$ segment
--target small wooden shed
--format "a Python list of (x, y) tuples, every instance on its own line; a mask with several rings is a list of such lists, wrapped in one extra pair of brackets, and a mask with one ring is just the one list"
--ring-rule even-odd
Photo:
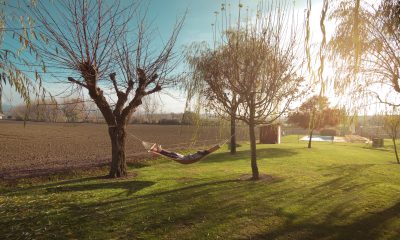
[(260, 137), (260, 143), (263, 144), (280, 144), (281, 142), (281, 128), (280, 124), (272, 124), (268, 125), (264, 125), (259, 127)]

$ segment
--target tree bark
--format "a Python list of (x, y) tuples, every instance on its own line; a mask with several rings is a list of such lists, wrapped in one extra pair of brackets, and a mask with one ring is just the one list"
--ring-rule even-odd
[(3, 112), (2, 105), (2, 88), (0, 88), (0, 114), (4, 113)]
[(394, 144), (394, 148), (396, 159), (398, 164), (400, 164), (400, 162), (397, 149), (396, 143), (396, 139), (394, 138), (392, 138), (393, 144)]
[(254, 121), (251, 120), (249, 123), (249, 134), (250, 138), (251, 154), (251, 160), (252, 176), (252, 180), (258, 180), (259, 178), (259, 173), (257, 164), (256, 145), (255, 126)]
[(111, 166), (110, 170), (109, 175), (110, 178), (114, 178), (127, 176), (127, 168), (125, 156), (125, 143), (126, 137), (125, 126), (111, 126), (113, 127), (109, 127), (109, 135), (111, 140), (112, 146), (112, 157)]
[(311, 129), (309, 135), (308, 149), (309, 148), (310, 148), (313, 146), (311, 145), (312, 143), (313, 130), (315, 129)]
[(259, 178), (259, 173), (257, 163), (256, 141), (255, 130), (255, 92), (251, 92), (251, 97), (249, 103), (249, 119), (248, 123), (249, 129), (249, 134), (251, 150), (251, 160), (252, 176), (252, 180), (258, 180)]
[(312, 114), (310, 121), (310, 130), (309, 137), (308, 148), (311, 148), (312, 146), (312, 139), (313, 133), (315, 126), (315, 118), (316, 110), (314, 105), (313, 109)]
[(230, 124), (231, 130), (231, 135), (230, 148), (230, 152), (231, 154), (235, 154), (236, 152), (236, 131), (235, 116), (233, 116), (231, 115), (230, 123), (231, 125)]

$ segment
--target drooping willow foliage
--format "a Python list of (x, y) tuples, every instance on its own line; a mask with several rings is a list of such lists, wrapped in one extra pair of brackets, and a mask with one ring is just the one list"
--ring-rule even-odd
[[(329, 79), (324, 75), (326, 54), (326, 33), (325, 24), (329, 3), (328, 5), (328, 0), (323, 0), (323, 5), (321, 11), (319, 24), (320, 30), (322, 34), (322, 38), (319, 44), (318, 54), (313, 55), (311, 52), (312, 50), (310, 45), (311, 37), (310, 21), (311, 15), (311, 9), (312, 7), (311, 0), (308, 0), (307, 3), (306, 17), (305, 36), (305, 54), (307, 62), (307, 70), (310, 80), (310, 84), (314, 90), (319, 92), (316, 98), (317, 100), (312, 107), (311, 114), (309, 121), (308, 127), (309, 135), (308, 148), (311, 148), (312, 140), (313, 133), (315, 128), (320, 125), (320, 118), (317, 117), (317, 110), (323, 106), (323, 102), (321, 102), (325, 95), (326, 89), (329, 84)], [(312, 66), (314, 61), (319, 63), (317, 71)], [(315, 55), (315, 59), (311, 57)]]
[(352, 96), (352, 103), (359, 102), (360, 107), (364, 107), (369, 104), (380, 103), (396, 106), (400, 106), (399, 102), (400, 92), (399, 82), (400, 70), (400, 36), (399, 25), (400, 2), (397, 0), (384, 0), (377, 2), (371, 3), (371, 1), (361, 0), (354, 1), (346, 0), (340, 1), (332, 1), (331, 7), (330, 18), (337, 23), (333, 36), (329, 43), (331, 55), (331, 59), (335, 64), (336, 76), (335, 87), (339, 92)]
[[(37, 27), (31, 17), (23, 15), (17, 6), (21, 3), (19, 2), (4, 0), (0, 2), (1, 7), (0, 12), (0, 99), (0, 112), (2, 112), (1, 105), (4, 92), (5, 86), (8, 85), (17, 92), (26, 104), (30, 104), (32, 98), (45, 100), (44, 99), (48, 93), (43, 85), (42, 76), (41, 72), (46, 73), (46, 67), (44, 62), (40, 60), (40, 57), (36, 50), (29, 42), (32, 38), (38, 39)], [(14, 39), (14, 45), (9, 42), (5, 43), (5, 39)], [(33, 59), (37, 63), (34, 65), (27, 63)], [(30, 53), (29, 56), (23, 55), (24, 51)]]

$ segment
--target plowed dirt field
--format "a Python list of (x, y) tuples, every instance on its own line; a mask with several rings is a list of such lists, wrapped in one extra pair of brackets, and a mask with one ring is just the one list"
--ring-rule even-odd
[[(107, 126), (103, 124), (79, 123), (47, 123), (27, 122), (25, 126), (23, 122), (9, 121), (0, 121), (0, 178), (17, 178), (21, 177), (43, 175), (62, 171), (86, 168), (108, 164), (110, 160), (111, 146)], [(138, 140), (129, 134), (133, 134), (146, 141), (161, 143), (164, 148), (175, 149), (184, 149), (191, 146), (191, 139), (196, 136), (196, 147), (209, 146), (225, 138), (229, 137), (228, 128), (210, 127), (153, 125), (130, 125), (126, 128), (128, 133), (126, 146), (127, 162), (133, 162), (151, 156), (147, 153)], [(239, 128), (237, 136), (242, 139), (246, 139), (246, 128)]]

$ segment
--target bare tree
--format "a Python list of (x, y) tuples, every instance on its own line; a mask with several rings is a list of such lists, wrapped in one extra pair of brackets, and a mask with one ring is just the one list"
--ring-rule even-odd
[[(263, 38), (260, 39), (247, 37), (242, 40), (236, 38), (234, 45), (234, 51), (238, 51), (237, 56), (244, 57), (237, 66), (239, 66), (241, 77), (235, 86), (235, 92), (243, 98), (243, 102), (239, 105), (238, 114), (238, 118), (246, 123), (249, 128), (249, 132), (251, 148), (251, 163), (253, 179), (259, 179), (259, 173), (257, 164), (256, 145), (255, 127), (260, 124), (270, 124), (277, 120), (289, 107), (292, 102), (299, 96), (299, 89), (303, 78), (299, 77), (296, 72), (295, 59), (293, 52), (295, 42), (293, 38), (290, 46), (282, 47), (280, 40), (278, 42), (270, 41), (273, 39)], [(278, 24), (270, 26), (269, 33), (263, 35), (271, 37), (283, 26)]]
[(33, 105), (31, 105), (31, 108), (35, 108), (42, 112), (42, 114), (44, 121), (53, 122), (59, 122), (62, 117), (61, 111), (59, 109), (57, 104), (53, 101), (39, 101), (37, 104)]
[[(140, 7), (136, 1), (128, 4), (123, 4), (119, 1), (107, 2), (100, 0), (77, 0), (57, 1), (53, 6), (55, 10), (49, 11), (47, 5), (53, 1), (38, 0), (24, 8), (25, 12), (30, 16), (36, 24), (41, 26), (35, 33), (36, 37), (27, 38), (27, 45), (39, 53), (38, 57), (42, 62), (47, 64), (48, 69), (64, 71), (64, 75), (57, 83), (72, 83), (72, 92), (76, 93), (85, 90), (101, 112), (107, 124), (112, 147), (112, 158), (109, 177), (122, 177), (127, 175), (127, 169), (125, 155), (126, 126), (129, 122), (131, 116), (142, 103), (142, 98), (160, 91), (163, 87), (167, 87), (173, 80), (169, 75), (176, 65), (172, 51), (184, 19), (179, 20), (173, 29), (170, 37), (158, 54), (154, 53), (150, 47), (150, 43), (153, 37), (147, 33), (148, 29), (144, 16), (140, 16)], [(134, 30), (130, 26), (135, 26)]]
[(384, 117), (384, 128), (387, 133), (391, 138), (393, 143), (395, 155), (398, 164), (400, 164), (400, 160), (398, 154), (396, 142), (400, 134), (400, 116), (398, 112), (394, 107), (394, 111), (391, 112), (393, 113), (387, 113)]
[[(351, 1), (345, 0), (333, 6), (331, 15), (338, 23), (334, 35), (330, 42), (331, 50), (337, 65), (341, 67), (340, 71), (335, 71), (339, 74), (337, 84), (342, 88), (351, 88), (357, 90), (357, 95), (361, 95), (360, 91), (366, 92), (378, 98), (379, 102), (395, 106), (400, 106), (394, 97), (400, 93), (400, 86), (399, 81), (400, 77), (400, 23), (399, 19), (400, 7), (400, 2), (397, 0), (382, 0), (377, 6), (363, 0)], [(387, 98), (381, 94), (387, 91), (375, 91), (382, 88), (390, 90), (391, 97)]]
[(65, 118), (66, 123), (67, 122), (76, 122), (81, 121), (83, 120), (86, 108), (85, 107), (85, 103), (80, 98), (76, 98), (74, 99), (65, 99), (63, 103), (59, 107)]
[(19, 105), (12, 107), (10, 110), (11, 116), (16, 120), (23, 120), (25, 118), (27, 109), (26, 106), (27, 105)]
[(230, 121), (230, 132), (231, 136), (230, 143), (230, 154), (236, 154), (236, 126), (237, 112), (240, 101), (240, 95), (237, 94), (232, 90), (234, 86), (229, 85), (237, 78), (238, 71), (232, 71), (230, 56), (221, 52), (214, 51), (203, 44), (198, 44), (194, 43), (187, 49), (186, 56), (187, 61), (192, 70), (192, 73), (189, 80), (186, 84), (186, 88), (189, 98), (193, 95), (193, 92), (197, 92), (204, 97), (209, 107), (222, 117), (228, 116)]
[(279, 118), (299, 95), (299, 88), (304, 78), (298, 76), (297, 71), (301, 61), (297, 63), (296, 48), (298, 42), (295, 19), (290, 17), (289, 10), (283, 5), (273, 3), (264, 5), (261, 3), (257, 12), (257, 17), (254, 23), (247, 20), (243, 25), (240, 16), (241, 3), (239, 7), (239, 17), (235, 27), (222, 32), (220, 37), (215, 38), (223, 40), (216, 43), (215, 49), (205, 54), (209, 63), (203, 72), (209, 89), (222, 106), (226, 107), (226, 110), (231, 110), (232, 99), (239, 99), (236, 112), (236, 118), (248, 124), (251, 148), (251, 157), (252, 179), (259, 179), (259, 172), (257, 162), (255, 127), (260, 124), (270, 124)]
[(143, 107), (144, 114), (148, 123), (155, 123), (155, 115), (161, 108), (160, 109), (160, 104), (157, 100), (157, 99), (154, 95), (150, 95), (143, 98), (142, 105), (142, 109)]
[(59, 122), (62, 118), (61, 110), (59, 109), (57, 104), (53, 101), (49, 100), (37, 100), (29, 104), (22, 104), (15, 107), (11, 109), (12, 116), (16, 119), (19, 120), (42, 121), (40, 122)]
[[(366, 57), (363, 61), (365, 62), (363, 71), (370, 75), (373, 78), (379, 79), (380, 83), (390, 86), (392, 90), (392, 94), (400, 94), (400, 22), (399, 18), (400, 14), (400, 1), (392, 0), (383, 0), (379, 7), (373, 10), (372, 20), (368, 26), (369, 34), (371, 37), (371, 44), (368, 52), (371, 57)], [(396, 106), (400, 106), (400, 103), (392, 102), (387, 102), (383, 100), (379, 93), (375, 92), (379, 100), (384, 103), (388, 103)], [(392, 98), (391, 101), (395, 101)]]

